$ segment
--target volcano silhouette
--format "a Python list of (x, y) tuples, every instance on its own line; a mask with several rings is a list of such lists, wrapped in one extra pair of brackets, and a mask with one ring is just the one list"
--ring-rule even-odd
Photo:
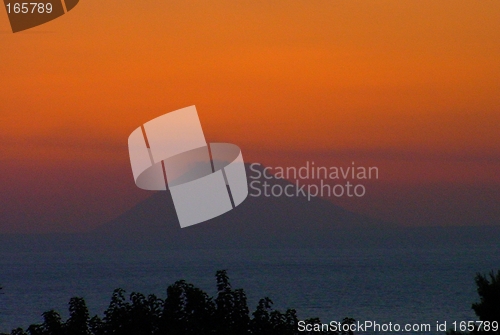
[[(266, 197), (262, 195), (258, 197), (249, 196), (240, 206), (229, 212), (198, 225), (181, 229), (179, 225), (172, 199), (168, 191), (155, 193), (150, 197), (110, 222), (94, 230), (93, 234), (111, 241), (119, 241), (141, 245), (148, 244), (155, 245), (160, 244), (173, 247), (241, 247), (260, 246), (264, 247), (287, 246), (327, 246), (344, 236), (347, 232), (369, 230), (390, 226), (390, 224), (348, 211), (326, 200), (312, 197), (310, 201), (305, 197)], [(283, 187), (292, 183), (282, 179), (265, 180), (271, 185), (279, 184)], [(250, 175), (248, 163), (246, 165), (247, 175)]]

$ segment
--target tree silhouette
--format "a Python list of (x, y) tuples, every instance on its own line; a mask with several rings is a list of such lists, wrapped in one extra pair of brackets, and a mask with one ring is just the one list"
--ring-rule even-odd
[(167, 297), (165, 301), (160, 326), (160, 333), (179, 335), (183, 334), (190, 335), (201, 334), (199, 335), (212, 334), (215, 324), (213, 319), (215, 314), (215, 305), (212, 300), (206, 293), (183, 280), (181, 280), (170, 286), (167, 290)]
[[(10, 335), (201, 335), (298, 335), (298, 318), (295, 310), (289, 308), (285, 313), (272, 309), (273, 301), (267, 297), (260, 300), (255, 311), (250, 315), (245, 292), (241, 289), (232, 289), (226, 270), (216, 271), (217, 296), (212, 299), (208, 294), (183, 280), (178, 281), (168, 287), (166, 300), (162, 300), (153, 295), (146, 296), (140, 293), (131, 293), (127, 298), (123, 289), (117, 289), (113, 292), (110, 303), (102, 318), (98, 316), (90, 317), (88, 309), (83, 298), (75, 297), (69, 300), (69, 319), (64, 323), (59, 314), (53, 310), (43, 313), (43, 324), (29, 326), (26, 332), (21, 328), (13, 329)], [(311, 332), (310, 334), (339, 334), (334, 332)], [(311, 323), (321, 323), (318, 318), (306, 320)]]
[(70, 315), (65, 325), (65, 329), (66, 333), (74, 335), (90, 335), (89, 322), (90, 321), (89, 314), (86, 304), (83, 298), (75, 297), (70, 299), (69, 305), (69, 309)]
[[(498, 270), (496, 274), (492, 270), (487, 276), (480, 273), (476, 273), (475, 281), (480, 301), (472, 304), (472, 308), (480, 321), (487, 321), (491, 322), (495, 321), (500, 324), (500, 270)], [(500, 329), (496, 331), (492, 329), (487, 331), (483, 329), (477, 329), (468, 333), (451, 330), (447, 331), (447, 335), (480, 334), (500, 334)]]
[(489, 274), (489, 279), (487, 275), (477, 274), (475, 280), (477, 287), (477, 291), (480, 298), (480, 303), (473, 303), (472, 308), (481, 321), (500, 321), (500, 270), (495, 274), (492, 270)]
[[(472, 308), (481, 321), (495, 321), (500, 323), (500, 269), (496, 274), (492, 271), (487, 275), (483, 275), (479, 273), (476, 274), (475, 280), (477, 287), (477, 291), (480, 298), (480, 302), (472, 304)], [(494, 332), (490, 331), (488, 332), (476, 331), (475, 334), (500, 334), (500, 330)]]
[(32, 325), (28, 328), (27, 332), (31, 335), (65, 335), (64, 328), (60, 315), (54, 309), (49, 311), (42, 314), (44, 321), (43, 325)]
[(216, 308), (215, 319), (217, 327), (217, 334), (224, 335), (240, 335), (247, 334), (250, 321), (246, 295), (242, 289), (232, 290), (226, 270), (220, 270), (216, 272), (217, 290), (218, 292), (215, 300)]

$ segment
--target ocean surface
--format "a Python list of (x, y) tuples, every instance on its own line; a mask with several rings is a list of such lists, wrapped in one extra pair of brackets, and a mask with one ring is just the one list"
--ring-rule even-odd
[(318, 317), (325, 322), (350, 317), (360, 320), (370, 320), (382, 323), (428, 323), (476, 320), (470, 304), (478, 300), (474, 279), (476, 272), (484, 273), (500, 268), (500, 246), (497, 242), (485, 245), (435, 246), (384, 248), (292, 249), (136, 251), (54, 251), (0, 252), (0, 284), (4, 287), (0, 298), (0, 332), (8, 332), (15, 327), (27, 328), (29, 324), (42, 322), (41, 313), (55, 308), (66, 319), (68, 300), (75, 295), (85, 299), (92, 315), (101, 315), (108, 305), (114, 288), (166, 297), (166, 288), (177, 280), (184, 279), (210, 294), (215, 295), (215, 270), (227, 269), (233, 288), (243, 288), (247, 294), (250, 310), (254, 310), (259, 298), (268, 296), (273, 300), (277, 309), (296, 308), (299, 318)]

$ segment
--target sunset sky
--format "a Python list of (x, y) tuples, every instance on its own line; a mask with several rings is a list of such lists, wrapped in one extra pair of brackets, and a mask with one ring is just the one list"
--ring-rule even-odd
[(364, 199), (331, 199), (351, 210), (404, 225), (500, 224), (500, 1), (336, 1), (332, 0), (164, 1), (110, 1), (82, 0), (70, 13), (41, 26), (13, 35), (5, 10), (0, 10), (0, 232), (62, 232), (87, 230), (109, 221), (152, 193), (135, 188), (128, 157), (127, 138), (134, 129), (161, 114), (195, 104), (208, 142), (231, 142), (241, 147), (245, 161), (274, 166), (302, 165), (309, 160), (326, 166), (351, 164), (379, 166), (380, 179), (367, 187), (368, 193)]

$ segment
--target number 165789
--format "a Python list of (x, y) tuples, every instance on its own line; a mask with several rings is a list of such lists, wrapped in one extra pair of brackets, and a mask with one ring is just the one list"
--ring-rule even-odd
[(42, 14), (46, 13), (50, 14), (52, 12), (53, 8), (51, 3), (37, 3), (32, 2), (28, 3), (6, 3), (7, 13), (22, 14), (29, 14), (27, 13), (36, 14), (34, 13)]

